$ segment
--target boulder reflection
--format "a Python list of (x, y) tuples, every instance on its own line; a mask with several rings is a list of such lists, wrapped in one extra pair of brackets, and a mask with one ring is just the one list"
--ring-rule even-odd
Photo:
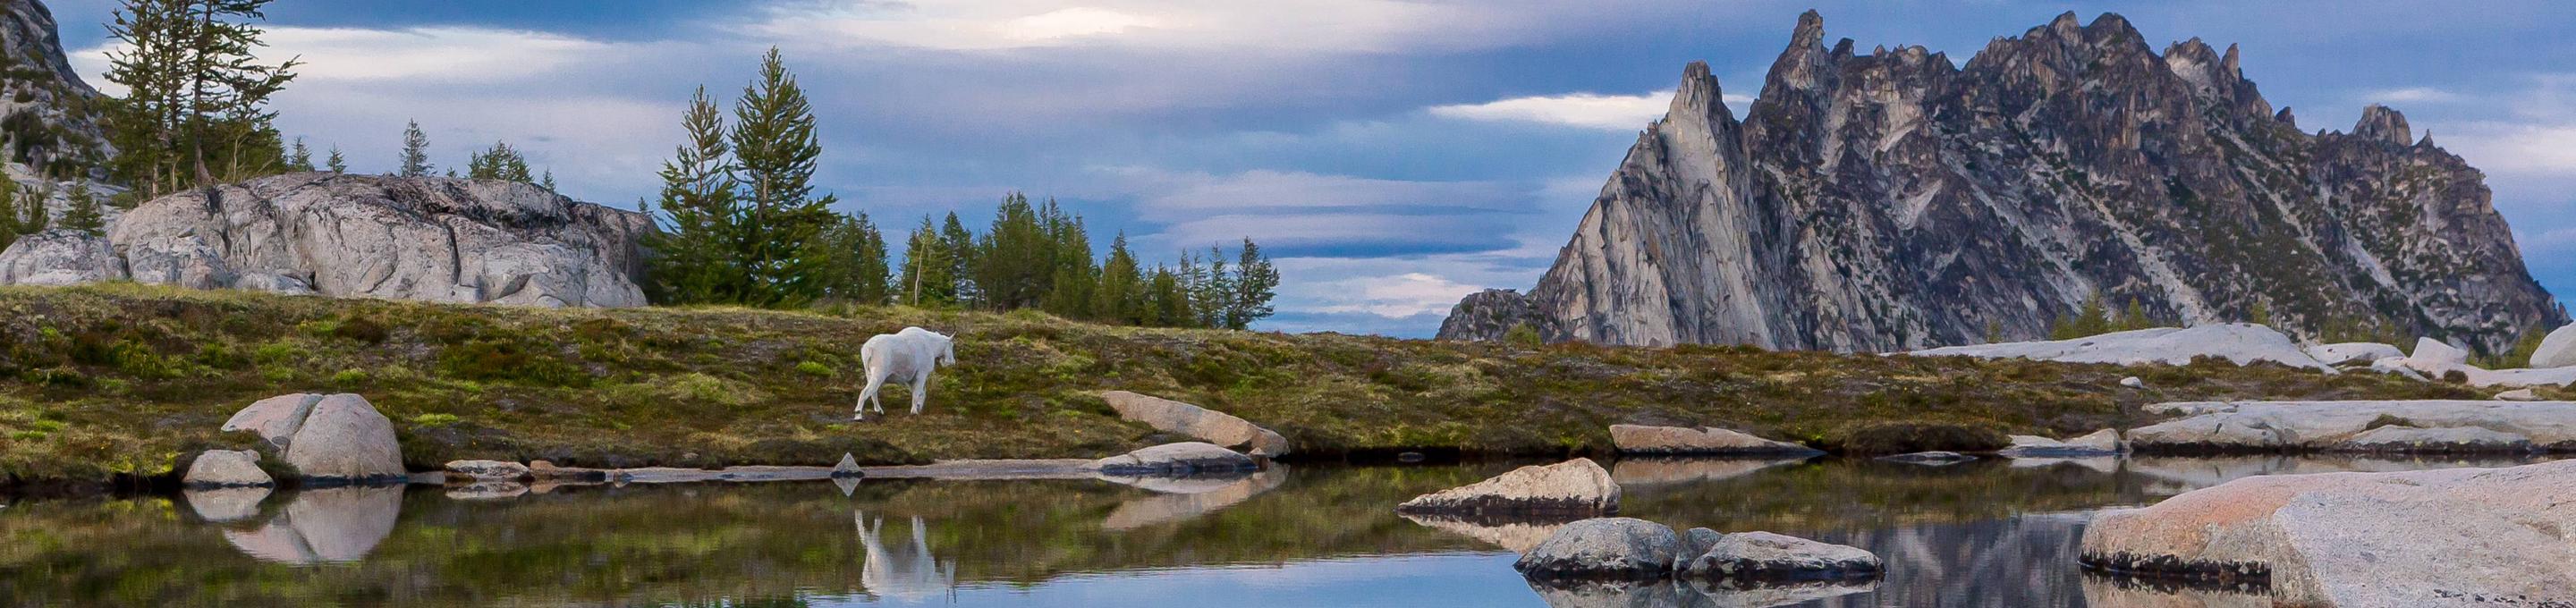
[(1285, 465), (1274, 465), (1251, 474), (1216, 477), (1103, 477), (1110, 481), (1157, 492), (1155, 495), (1123, 502), (1104, 519), (1102, 526), (1105, 530), (1120, 531), (1190, 520), (1245, 501), (1279, 487), (1290, 477)]
[(1597, 582), (1529, 582), (1531, 588), (1552, 608), (1763, 608), (1798, 605), (1869, 591), (1876, 585), (1872, 581), (1815, 582), (1769, 585), (1741, 585), (1725, 582), (1659, 580), (1650, 582), (1636, 581)]
[[(225, 530), (225, 540), (244, 553), (262, 561), (300, 565), (360, 561), (394, 530), (401, 508), (404, 488), (399, 486), (343, 487), (301, 491), (291, 496), (284, 510), (261, 526), (250, 530)], [(191, 505), (205, 515), (208, 504), (237, 504), (237, 496), (199, 504), (197, 492), (189, 494)], [(257, 500), (251, 498), (251, 511), (255, 513)]]

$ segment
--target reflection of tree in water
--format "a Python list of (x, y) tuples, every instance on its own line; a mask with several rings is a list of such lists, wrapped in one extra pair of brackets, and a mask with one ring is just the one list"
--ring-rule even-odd
[(867, 591), (878, 596), (916, 602), (949, 594), (955, 585), (956, 571), (954, 562), (939, 562), (932, 553), (927, 543), (927, 528), (922, 518), (916, 515), (910, 519), (911, 544), (889, 547), (880, 538), (885, 526), (882, 516), (873, 519), (873, 527), (863, 511), (853, 511), (852, 517), (864, 549), (861, 583)]

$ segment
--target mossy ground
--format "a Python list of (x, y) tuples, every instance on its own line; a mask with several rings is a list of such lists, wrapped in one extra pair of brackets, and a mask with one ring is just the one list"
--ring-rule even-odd
[[(182, 455), (209, 448), (250, 446), (251, 437), (216, 432), (224, 418), (253, 400), (286, 392), (356, 392), (366, 396), (398, 426), (408, 464), (425, 469), (455, 458), (538, 459), (586, 466), (828, 464), (847, 451), (872, 464), (955, 458), (1098, 457), (1172, 438), (1116, 417), (1095, 393), (1124, 388), (1225, 410), (1281, 432), (1308, 456), (1415, 449), (1526, 456), (1605, 452), (1610, 423), (1724, 425), (1833, 449), (1852, 426), (1891, 422), (1954, 423), (2022, 433), (2063, 435), (2144, 422), (2137, 406), (2171, 399), (2481, 398), (2468, 388), (2364, 374), (2328, 375), (2268, 365), (2123, 366), (1766, 351), (1739, 347), (1644, 348), (1439, 342), (1362, 336), (1133, 328), (1071, 322), (1035, 313), (992, 314), (873, 306), (797, 311), (702, 308), (555, 310), (178, 290), (119, 284), (66, 289), (0, 288), (0, 471), (13, 483), (82, 483), (168, 475)], [(903, 413), (904, 392), (888, 395), (890, 417), (859, 424), (846, 420), (857, 389), (857, 351), (866, 337), (914, 324), (955, 335), (961, 365), (938, 374), (924, 415)], [(2133, 374), (2148, 383), (2144, 391), (2116, 385)]]

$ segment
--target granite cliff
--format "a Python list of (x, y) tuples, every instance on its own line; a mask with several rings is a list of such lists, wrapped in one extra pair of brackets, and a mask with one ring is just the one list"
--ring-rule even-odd
[(1528, 295), (1493, 290), (1462, 301), (1440, 334), (1451, 339), (1496, 339), (1515, 324), (1532, 324), (1548, 340), (1644, 345), (1712, 343), (1846, 351), (1888, 351), (2045, 336), (2052, 322), (2095, 297), (2179, 325), (2266, 318), (2294, 334), (2313, 337), (2329, 327), (2433, 335), (2497, 353), (2524, 331), (2565, 323), (2566, 315), (2530, 276), (2478, 170), (2411, 130), (2398, 110), (2371, 105), (2348, 132), (2303, 131), (2288, 108), (2274, 109), (2244, 75), (2236, 47), (2216, 50), (2195, 38), (2156, 52), (2125, 19), (2109, 13), (2083, 25), (2072, 12), (2015, 37), (1996, 38), (1963, 66), (1919, 46), (1857, 52), (1848, 38), (1827, 46), (1821, 17), (1806, 12), (1741, 120), (1720, 100), (1720, 84), (1702, 63), (1688, 66), (1666, 116), (1645, 128), (1553, 264)]

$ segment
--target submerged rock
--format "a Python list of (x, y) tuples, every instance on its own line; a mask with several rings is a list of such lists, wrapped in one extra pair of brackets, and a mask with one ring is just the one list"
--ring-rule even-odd
[(191, 488), (262, 487), (274, 485), (274, 480), (257, 465), (259, 453), (248, 450), (211, 450), (200, 454), (192, 463), (183, 477), (183, 484)]
[(1724, 534), (1705, 553), (1685, 558), (1678, 570), (1691, 577), (1772, 581), (1856, 579), (1875, 578), (1883, 566), (1877, 556), (1863, 549), (1766, 532), (1755, 531)]
[(1580, 520), (1558, 528), (1544, 540), (1523, 554), (1514, 564), (1515, 569), (1533, 579), (1560, 578), (1627, 579), (1646, 580), (1669, 577), (1680, 550), (1681, 541), (1670, 527), (1658, 523), (1630, 518), (1611, 517)]
[(1189, 436), (1223, 447), (1242, 449), (1253, 456), (1276, 457), (1288, 454), (1291, 449), (1284, 437), (1236, 416), (1181, 402), (1125, 391), (1107, 391), (1102, 394), (1103, 399), (1124, 418), (1144, 423), (1158, 430)]
[(1711, 427), (1696, 429), (1673, 427), (1618, 424), (1609, 428), (1613, 443), (1622, 454), (1675, 455), (1822, 455), (1822, 451), (1793, 443), (1765, 439), (1741, 432)]
[(2118, 431), (2106, 428), (2081, 436), (2061, 441), (2038, 436), (2024, 435), (2011, 435), (2012, 446), (1998, 453), (2003, 456), (2015, 458), (2075, 458), (2116, 455), (2126, 451), (2126, 445), (2120, 438)]
[(1096, 461), (1096, 466), (1102, 474), (1138, 476), (1232, 473), (1257, 469), (1260, 465), (1247, 456), (1210, 443), (1198, 442), (1180, 442), (1149, 447)]
[(2182, 494), (2150, 507), (2107, 512), (2086, 527), (2081, 543), (2083, 565), (2099, 570), (2204, 581), (2254, 581), (2265, 584), (2277, 605), (2390, 606), (2462, 605), (2472, 598), (2493, 598), (2500, 605), (2545, 606), (2576, 602), (2576, 550), (2559, 531), (2576, 528), (2576, 503), (2565, 500), (2565, 488), (2576, 487), (2576, 460), (2504, 468), (2257, 476)]
[(1877, 460), (1902, 463), (1935, 466), (1944, 466), (1973, 461), (1976, 457), (1949, 451), (1928, 451), (1879, 457)]
[(1416, 497), (1398, 506), (1397, 511), (1405, 513), (1437, 513), (1457, 516), (1574, 518), (1616, 513), (1620, 488), (1608, 472), (1588, 458), (1579, 458), (1557, 464), (1525, 466), (1492, 478), (1468, 485)]

